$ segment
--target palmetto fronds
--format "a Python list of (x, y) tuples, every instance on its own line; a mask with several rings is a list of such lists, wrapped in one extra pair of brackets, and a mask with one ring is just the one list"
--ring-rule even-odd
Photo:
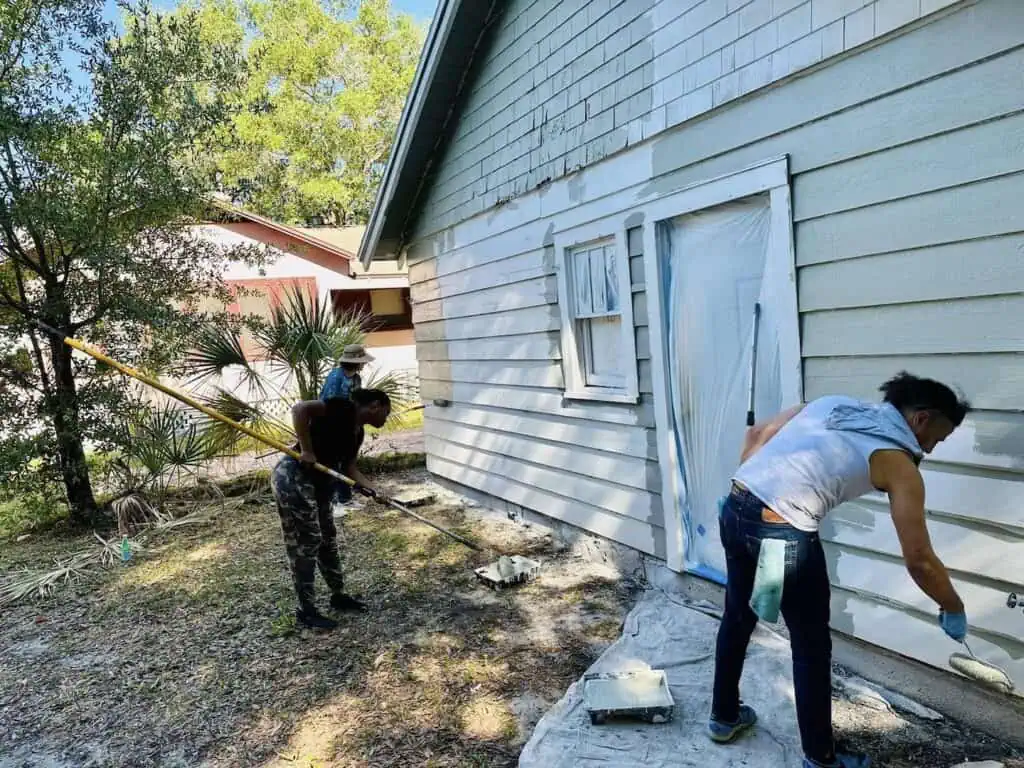
[[(263, 366), (246, 356), (237, 333), (228, 328), (209, 328), (199, 335), (188, 359), (193, 381), (207, 380), (233, 366), (240, 371), (252, 390), (265, 400), (269, 393), (288, 405), (300, 400), (316, 400), (326, 378), (347, 345), (364, 343), (368, 331), (373, 329), (370, 314), (357, 311), (337, 314), (328, 302), (309, 295), (305, 290), (286, 290), (282, 301), (271, 309), (270, 318), (254, 325), (252, 333), (260, 354), (251, 356), (266, 361)], [(255, 430), (279, 438), (291, 439), (293, 435), (288, 421), (272, 418), (260, 413), (257, 407), (222, 387), (216, 387), (213, 394), (204, 398), (206, 404), (230, 418)], [(393, 402), (393, 422), (398, 423), (407, 400), (408, 383), (399, 374), (371, 374), (362, 381), (365, 388), (378, 388), (388, 393)], [(229, 427), (211, 419), (201, 419), (202, 428), (219, 452), (236, 449), (244, 438)], [(287, 380), (283, 390), (273, 382), (274, 378)]]
[[(265, 414), (254, 405), (242, 399), (230, 391), (217, 387), (213, 394), (203, 398), (204, 404), (233, 421), (242, 424), (258, 433), (286, 442), (294, 439), (294, 434), (288, 423)], [(216, 419), (203, 415), (199, 417), (199, 423), (212, 451), (220, 455), (234, 451), (247, 441), (247, 435)]]

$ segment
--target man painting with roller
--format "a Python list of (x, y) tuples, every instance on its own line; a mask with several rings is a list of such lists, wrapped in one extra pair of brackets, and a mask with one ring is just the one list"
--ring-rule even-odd
[(730, 494), (721, 502), (720, 533), (726, 553), (728, 577), (725, 611), (717, 639), (715, 679), (709, 733), (716, 742), (728, 743), (757, 721), (753, 709), (740, 703), (739, 684), (748, 643), (759, 617), (774, 621), (780, 608), (791, 637), (797, 719), (807, 768), (861, 768), (870, 764), (865, 756), (837, 752), (833, 738), (831, 708), (830, 588), (824, 552), (817, 532), (822, 519), (831, 509), (875, 489), (886, 491), (907, 571), (920, 588), (938, 604), (938, 624), (954, 641), (964, 641), (967, 630), (966, 612), (945, 568), (932, 549), (925, 521), (925, 489), (918, 462), (959, 426), (971, 407), (944, 384), (903, 372), (881, 386), (884, 402), (876, 405), (841, 396), (822, 397), (748, 430), (739, 468), (735, 473)]
[(272, 485), (298, 601), (296, 619), (303, 626), (320, 629), (334, 629), (338, 622), (321, 614), (316, 606), (314, 588), (317, 565), (331, 592), (330, 605), (335, 611), (365, 610), (365, 605), (358, 599), (345, 593), (342, 566), (337, 543), (337, 530), (330, 504), (335, 487), (333, 478), (312, 466), (318, 462), (343, 473), (365, 491), (382, 499), (371, 483), (356, 467), (356, 458), (364, 438), (364, 426), (383, 427), (390, 413), (391, 405), (388, 394), (376, 389), (361, 389), (350, 392), (349, 397), (299, 402), (291, 409), (301, 457), (299, 461), (287, 455), (277, 464), (272, 474)]

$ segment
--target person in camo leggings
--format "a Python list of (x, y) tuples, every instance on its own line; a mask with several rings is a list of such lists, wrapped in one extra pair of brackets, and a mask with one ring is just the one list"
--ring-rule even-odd
[(382, 427), (390, 414), (391, 404), (387, 394), (378, 390), (355, 390), (346, 398), (299, 402), (291, 410), (301, 459), (286, 456), (279, 461), (272, 474), (272, 487), (281, 521), (283, 536), (298, 601), (296, 617), (300, 624), (317, 629), (334, 629), (338, 622), (319, 613), (315, 601), (315, 574), (318, 567), (331, 592), (330, 605), (336, 610), (365, 610), (365, 605), (358, 599), (345, 593), (341, 556), (338, 547), (338, 533), (331, 508), (335, 479), (311, 466), (317, 462), (348, 475), (363, 490), (378, 498), (380, 494), (356, 466), (356, 458), (364, 438), (364, 425)]

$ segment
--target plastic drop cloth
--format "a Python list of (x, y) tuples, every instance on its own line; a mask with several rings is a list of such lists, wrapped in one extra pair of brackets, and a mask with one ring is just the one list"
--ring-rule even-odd
[(583, 705), (583, 679), (574, 683), (560, 701), (544, 715), (519, 757), (519, 768), (578, 768), (582, 766), (605, 766), (617, 768), (726, 768), (733, 765), (748, 768), (800, 768), (802, 759), (793, 700), (790, 650), (786, 640), (758, 626), (751, 640), (741, 688), (744, 702), (757, 709), (760, 724), (731, 745), (717, 746), (705, 735), (714, 673), (714, 649), (719, 620), (701, 611), (710, 609), (652, 588), (645, 593), (626, 619), (622, 636), (590, 667), (590, 672), (620, 671), (645, 665), (665, 670), (675, 704), (674, 720), (661, 725), (614, 721), (593, 726)]
[(781, 409), (778, 313), (769, 287), (778, 282), (766, 274), (771, 233), (771, 211), (768, 197), (763, 195), (674, 218), (658, 225), (658, 255), (664, 265), (667, 357), (670, 386), (671, 417), (676, 441), (677, 505), (685, 534), (685, 561), (687, 568), (724, 581), (725, 563), (717, 522), (717, 500), (728, 492), (730, 478), (738, 466), (746, 425), (753, 340), (754, 304), (762, 304), (758, 341), (755, 410), (758, 420), (777, 414)]

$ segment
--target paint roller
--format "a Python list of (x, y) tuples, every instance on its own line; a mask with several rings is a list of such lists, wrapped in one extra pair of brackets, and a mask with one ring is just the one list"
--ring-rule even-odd
[(1006, 671), (995, 665), (981, 660), (973, 653), (965, 639), (963, 644), (968, 654), (957, 652), (951, 655), (948, 662), (949, 666), (961, 674), (994, 690), (1004, 693), (1011, 693), (1015, 687), (1014, 683)]

